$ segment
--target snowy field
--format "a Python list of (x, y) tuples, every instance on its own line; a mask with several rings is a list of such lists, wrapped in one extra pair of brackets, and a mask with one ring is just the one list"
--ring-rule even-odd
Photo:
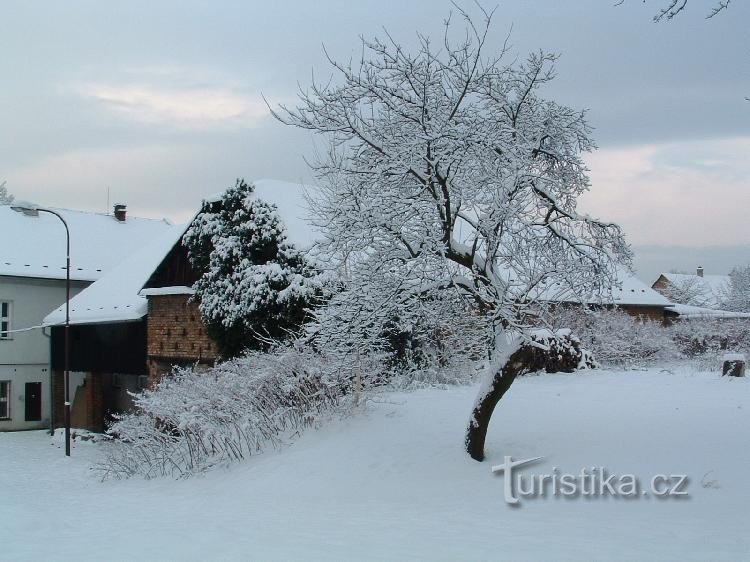
[[(369, 403), (364, 413), (310, 432), (281, 451), (260, 455), (245, 463), (186, 480), (133, 480), (101, 482), (90, 468), (101, 453), (101, 444), (76, 443), (70, 460), (45, 432), (0, 433), (0, 543), (4, 560), (291, 560), (419, 559), (424, 560), (741, 560), (750, 555), (748, 508), (750, 504), (750, 379), (727, 379), (712, 373), (649, 371), (605, 372), (532, 376), (518, 380), (501, 403), (489, 431), (485, 463), (472, 462), (462, 451), (463, 429), (476, 393), (475, 386), (384, 395)], [(524, 498), (520, 507), (510, 507), (503, 499), (503, 477), (492, 473), (491, 466), (503, 462), (503, 454), (519, 459), (541, 456), (545, 459), (522, 473), (578, 472), (585, 467), (603, 467), (617, 474), (633, 473), (647, 486), (654, 474), (688, 474), (687, 498)]]

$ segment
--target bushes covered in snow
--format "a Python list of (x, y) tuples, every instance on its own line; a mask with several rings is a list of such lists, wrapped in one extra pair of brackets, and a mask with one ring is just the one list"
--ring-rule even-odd
[(593, 353), (595, 359), (604, 366), (634, 366), (674, 359), (681, 357), (680, 349), (673, 339), (671, 330), (657, 322), (636, 318), (619, 309), (586, 310), (579, 307), (568, 307), (557, 311), (554, 321), (555, 326), (569, 328), (580, 338), (584, 347)]
[(743, 319), (714, 319), (706, 318), (685, 320), (675, 324), (672, 328), (673, 337), (683, 354), (687, 357), (696, 359), (703, 363), (716, 363), (726, 351), (750, 354), (750, 321)]
[(584, 347), (592, 352), (596, 360), (605, 366), (641, 366), (663, 361), (686, 359), (697, 361), (701, 366), (713, 368), (718, 364), (720, 356), (727, 351), (750, 353), (750, 322), (743, 319), (715, 319), (705, 318), (690, 320), (680, 320), (669, 326), (631, 316), (621, 310), (583, 310), (577, 306), (558, 310), (554, 319), (554, 326), (569, 328), (581, 338)]
[[(420, 325), (394, 324), (395, 333), (404, 333), (404, 353), (394, 362), (392, 349), (363, 349), (357, 353), (337, 354), (335, 348), (293, 345), (264, 352), (255, 352), (207, 370), (178, 369), (152, 389), (134, 397), (135, 411), (120, 416), (108, 431), (113, 440), (107, 459), (99, 467), (105, 477), (141, 476), (185, 476), (214, 466), (240, 460), (265, 449), (276, 447), (326, 417), (347, 412), (363, 393), (367, 397), (374, 387), (394, 388), (471, 382), (483, 357), (481, 338), (477, 338), (471, 323), (449, 329), (442, 323)], [(536, 330), (528, 345), (542, 349), (524, 369), (525, 373), (537, 370), (566, 371), (595, 365), (589, 353), (603, 366), (637, 366), (687, 357), (718, 364), (718, 357), (727, 350), (750, 353), (750, 323), (739, 321), (686, 321), (670, 327), (638, 319), (618, 310), (585, 311), (578, 309), (558, 309), (554, 323), (565, 331)]]
[(185, 476), (212, 466), (242, 459), (262, 450), (279, 446), (287, 438), (304, 430), (344, 406), (344, 398), (353, 384), (350, 378), (340, 376), (335, 367), (323, 357), (312, 352), (295, 349), (287, 349), (266, 353), (253, 353), (203, 372), (193, 369), (179, 369), (164, 378), (155, 388), (134, 396), (135, 410), (120, 416), (107, 432), (114, 438), (107, 459), (99, 467), (105, 478), (141, 475), (147, 478), (162, 476)]
[(730, 283), (721, 307), (727, 310), (741, 312), (750, 312), (750, 265), (734, 267), (729, 275)]

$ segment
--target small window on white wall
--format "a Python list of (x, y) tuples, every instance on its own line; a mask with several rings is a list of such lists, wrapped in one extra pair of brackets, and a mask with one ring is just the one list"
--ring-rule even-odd
[(10, 418), (9, 404), (10, 388), (10, 381), (0, 381), (0, 419), (5, 419)]
[(11, 329), (11, 303), (7, 301), (0, 301), (0, 339), (10, 339), (11, 335), (10, 331)]

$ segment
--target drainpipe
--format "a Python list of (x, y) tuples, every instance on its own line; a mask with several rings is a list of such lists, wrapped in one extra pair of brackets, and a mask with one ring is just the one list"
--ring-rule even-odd
[(45, 326), (41, 330), (43, 335), (49, 339), (49, 350), (50, 348), (49, 356), (50, 358), (48, 366), (49, 376), (49, 395), (50, 413), (49, 432), (52, 437), (54, 434), (54, 385), (53, 380), (52, 357), (52, 344), (51, 333), (47, 334)]

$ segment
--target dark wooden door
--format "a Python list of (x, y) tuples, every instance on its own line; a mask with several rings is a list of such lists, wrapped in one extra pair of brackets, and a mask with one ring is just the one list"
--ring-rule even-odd
[(25, 384), (25, 421), (41, 421), (42, 407), (42, 382), (31, 382)]

